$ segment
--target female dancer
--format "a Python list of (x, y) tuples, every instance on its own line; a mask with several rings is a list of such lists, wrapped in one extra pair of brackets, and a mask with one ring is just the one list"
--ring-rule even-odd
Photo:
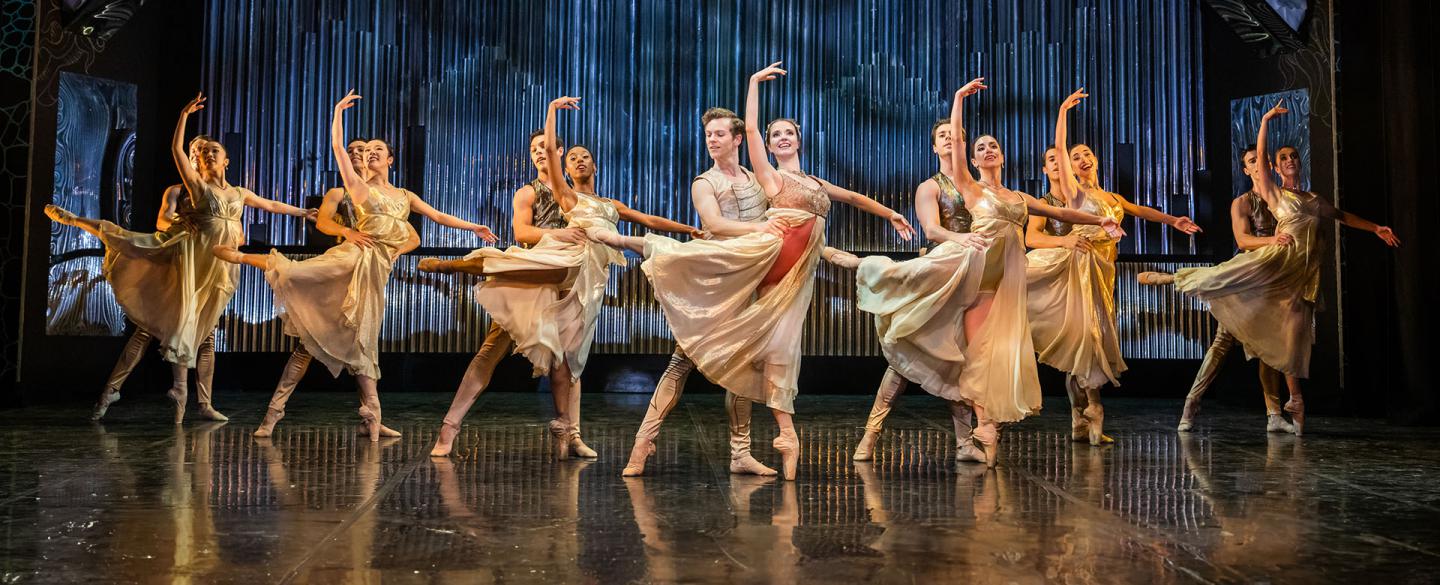
[[(1006, 189), (1002, 184), (1003, 154), (995, 137), (984, 134), (975, 141), (970, 161), (981, 171), (976, 181), (963, 158), (965, 137), (962, 112), (963, 99), (988, 88), (982, 78), (974, 79), (955, 92), (950, 121), (963, 144), (953, 151), (956, 186), (974, 220), (971, 229), (991, 240), (982, 260), (968, 264), (965, 270), (979, 272), (975, 301), (963, 313), (964, 365), (952, 394), (971, 405), (979, 423), (974, 432), (989, 465), (997, 461), (998, 423), (1017, 421), (1039, 409), (1041, 404), (1034, 352), (1026, 309), (1026, 263), (1022, 230), (1029, 213), (1078, 224), (1099, 225), (1115, 238), (1125, 233), (1114, 219), (1077, 210), (1051, 206), (1026, 194)], [(870, 286), (878, 291), (883, 281), (878, 279)]]
[[(182, 110), (170, 143), (171, 153), (189, 198), (177, 205), (179, 215), (163, 232), (135, 233), (108, 221), (81, 218), (55, 205), (47, 205), (44, 213), (56, 222), (85, 230), (100, 239), (106, 248), (105, 274), (121, 307), (138, 329), (159, 340), (162, 357), (171, 364), (174, 382), (167, 394), (175, 403), (175, 424), (183, 421), (188, 389), (188, 368), (197, 368), (201, 415), (211, 420), (227, 420), (210, 404), (210, 380), (213, 373), (213, 357), (197, 361), (198, 356), (213, 356), (213, 332), (236, 287), (238, 273), (234, 267), (216, 261), (210, 249), (216, 245), (237, 245), (243, 241), (243, 207), (248, 206), (274, 213), (313, 218), (314, 212), (257, 196), (246, 188), (230, 185), (224, 175), (229, 162), (225, 148), (213, 140), (197, 145), (198, 153), (193, 167), (186, 153), (184, 137), (188, 116), (204, 108), (205, 97), (198, 93)], [(94, 411), (96, 420), (120, 397), (118, 384), (107, 385)]]
[(1282, 408), (1291, 415), (1296, 436), (1302, 435), (1305, 417), (1300, 379), (1307, 377), (1313, 336), (1314, 303), (1319, 285), (1320, 255), (1316, 230), (1316, 218), (1335, 219), (1348, 226), (1374, 233), (1391, 248), (1401, 245), (1393, 230), (1337, 209), (1313, 193), (1298, 190), (1298, 181), (1276, 186), (1267, 155), (1267, 127), (1269, 119), (1289, 112), (1280, 101), (1262, 117), (1256, 143), (1259, 170), (1254, 176), (1255, 189), (1277, 220), (1276, 235), (1288, 234), (1290, 243), (1264, 246), (1212, 267), (1180, 269), (1174, 275), (1147, 271), (1138, 275), (1139, 283), (1150, 285), (1174, 284), (1179, 291), (1206, 300), (1219, 325), (1242, 343), (1248, 357), (1257, 357), (1285, 375), (1290, 397)]
[[(626, 265), (620, 252), (590, 240), (574, 243), (546, 235), (532, 248), (511, 247), (505, 250), (481, 248), (459, 261), (422, 260), (420, 270), (443, 272), (464, 272), (489, 277), (476, 286), (476, 299), (514, 340), (515, 350), (531, 361), (534, 375), (549, 374), (556, 418), (549, 423), (558, 459), (568, 458), (578, 437), (578, 405), (579, 381), (585, 367), (609, 276), (609, 265)], [(564, 180), (558, 151), (545, 158), (555, 200), (568, 219), (568, 226), (589, 233), (615, 233), (620, 220), (632, 221), (653, 230), (703, 237), (703, 232), (671, 220), (638, 212), (615, 200), (600, 198), (593, 193), (596, 168), (592, 153), (580, 145), (566, 152), (565, 164), (576, 185), (572, 187)], [(473, 400), (455, 401), (462, 411), (447, 413), (431, 455), (440, 458), (449, 455), (461, 421)], [(579, 97), (562, 97), (550, 102), (545, 119), (544, 145), (558, 145), (557, 110), (578, 110)], [(584, 455), (596, 456), (587, 446)]]
[[(1118, 386), (1118, 376), (1127, 368), (1120, 351), (1116, 324), (1114, 295), (1117, 240), (1096, 226), (1073, 227), (1066, 223), (1034, 217), (1029, 223), (1026, 243), (1035, 250), (1027, 254), (1028, 307), (1032, 338), (1041, 362), (1066, 373), (1066, 389), (1071, 402), (1072, 439), (1098, 445), (1114, 441), (1103, 433), (1103, 411), (1098, 390), (1108, 382)], [(1046, 169), (1052, 187), (1046, 202), (1122, 221), (1127, 212), (1139, 218), (1164, 223), (1188, 235), (1201, 230), (1189, 217), (1176, 217), (1129, 201), (1098, 186), (1096, 156), (1082, 143), (1067, 152), (1067, 113), (1087, 96), (1082, 88), (1065, 99), (1059, 110), (1053, 147), (1046, 152)]]
[[(679, 345), (706, 377), (739, 396), (769, 406), (781, 431), (772, 444), (781, 453), (783, 478), (794, 479), (798, 462), (799, 442), (792, 416), (800, 362), (801, 329), (813, 291), (813, 275), (825, 243), (824, 224), (832, 201), (847, 203), (890, 222), (903, 239), (909, 240), (915, 232), (902, 215), (870, 198), (803, 173), (799, 161), (800, 133), (797, 122), (786, 117), (770, 122), (762, 138), (759, 123), (759, 84), (787, 74), (777, 62), (751, 76), (746, 103), (746, 143), (755, 174), (769, 202), (767, 220), (782, 229), (782, 238), (766, 231), (727, 240), (679, 242), (650, 234), (643, 238), (591, 233), (605, 243), (644, 253), (647, 259), (642, 265)], [(632, 451), (631, 466), (637, 464), (637, 453)], [(769, 162), (766, 147), (777, 163)]]
[[(372, 173), (368, 182), (349, 164), (343, 127), (343, 113), (362, 97), (351, 91), (334, 107), (331, 130), (331, 149), (358, 217), (356, 228), (345, 228), (333, 220), (342, 195), (327, 193), (319, 213), (317, 228), (328, 235), (345, 237), (345, 242), (331, 248), (321, 255), (297, 263), (274, 251), (267, 255), (239, 253), (232, 245), (217, 245), (215, 255), (226, 261), (246, 264), (262, 269), (273, 290), (287, 334), (298, 336), (309, 352), (337, 376), (343, 368), (355, 375), (362, 405), (358, 411), (368, 426), (371, 441), (378, 441), (382, 430), (377, 384), (380, 374), (378, 362), (378, 338), (385, 306), (384, 290), (396, 257), (419, 246), (418, 238), (407, 220), (412, 209), (443, 226), (470, 231), (489, 243), (496, 239), (490, 228), (437, 211), (410, 191), (393, 186), (387, 177), (394, 158), (391, 148), (383, 140), (371, 140), (365, 158)], [(264, 424), (271, 428), (281, 414), (271, 409)]]

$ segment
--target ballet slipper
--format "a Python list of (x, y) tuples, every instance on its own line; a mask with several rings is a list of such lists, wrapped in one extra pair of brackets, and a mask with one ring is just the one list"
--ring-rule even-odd
[(1298, 397), (1291, 397), (1283, 407), (1284, 411), (1290, 413), (1292, 418), (1295, 436), (1302, 436), (1305, 417), (1305, 412), (1303, 399)]
[(99, 421), (106, 415), (109, 407), (120, 399), (120, 392), (115, 389), (111, 389), (107, 388), (102, 394), (95, 406), (91, 418), (92, 421)]
[(57, 205), (49, 204), (44, 207), (44, 214), (52, 220), (63, 225), (73, 226), (78, 218), (75, 214)]
[(867, 429), (858, 444), (852, 456), (852, 461), (860, 462), (867, 461), (872, 461), (874, 456), (874, 448), (879, 436), (879, 432), (873, 431)]
[(1137, 275), (1137, 282), (1142, 285), (1157, 286), (1171, 284), (1174, 282), (1174, 275), (1172, 274), (1150, 271), (1142, 272)]
[(183, 423), (186, 406), (186, 394), (184, 389), (172, 387), (165, 395), (172, 400), (174, 404), (174, 424), (178, 425)]
[(379, 408), (379, 404), (375, 404), (375, 410), (373, 410), (367, 405), (362, 404), (358, 409), (359, 416), (365, 421), (371, 443), (379, 442), (380, 436), (380, 415), (376, 412)]
[(227, 262), (237, 264), (243, 263), (244, 254), (239, 251), (234, 245), (218, 244), (211, 247), (212, 254), (218, 259)]
[(972, 462), (983, 463), (987, 460), (985, 453), (975, 445), (972, 437), (966, 437), (960, 441), (956, 448), (955, 461), (960, 462)]
[(558, 419), (552, 419), (548, 424), (548, 429), (553, 440), (553, 445), (552, 450), (557, 460), (568, 460), (570, 457), (569, 440), (570, 436), (568, 428), (569, 425)]
[(774, 469), (764, 465), (750, 455), (746, 455), (739, 458), (732, 458), (729, 468), (730, 474), (743, 475), (752, 475), (764, 477), (771, 477), (775, 476), (779, 473)]
[(197, 414), (202, 418), (213, 421), (222, 422), (230, 420), (226, 416), (214, 409), (211, 404), (205, 403), (207, 404), (201, 404)]
[(1187, 398), (1182, 413), (1182, 417), (1176, 431), (1183, 432), (1190, 432), (1193, 428), (1193, 420), (1200, 410), (1200, 404), (1198, 400), (1194, 400)]
[(975, 427), (975, 440), (980, 444), (980, 448), (984, 457), (984, 462), (990, 467), (994, 467), (998, 461), (998, 428), (995, 422), (990, 421), (986, 421)]
[(1295, 428), (1290, 422), (1286, 421), (1282, 415), (1278, 414), (1271, 414), (1267, 416), (1267, 422), (1266, 431), (1270, 433), (1286, 433), (1295, 434)]
[(798, 464), (800, 444), (796, 431), (792, 428), (783, 430), (772, 442), (772, 446), (782, 455), (782, 475), (783, 479), (791, 481), (795, 480)]
[(635, 477), (643, 474), (647, 459), (656, 452), (656, 448), (653, 441), (649, 439), (641, 437), (637, 437), (631, 450), (629, 460), (626, 466), (622, 471), (622, 477)]
[(437, 439), (430, 453), (431, 457), (443, 458), (448, 457), (451, 453), (453, 448), (453, 444), (460, 431), (460, 427), (447, 421), (442, 423)]
[(260, 426), (254, 431), (253, 436), (259, 438), (267, 438), (272, 436), (274, 427), (284, 416), (284, 410), (268, 409), (266, 414)]
[(570, 453), (574, 456), (587, 459), (593, 459), (598, 457), (598, 453), (584, 442), (578, 434), (574, 434), (569, 440), (568, 445)]

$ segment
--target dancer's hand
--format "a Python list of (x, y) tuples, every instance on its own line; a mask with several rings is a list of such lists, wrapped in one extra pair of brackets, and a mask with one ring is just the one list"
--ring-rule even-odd
[(1270, 238), (1271, 244), (1269, 245), (1284, 246), (1291, 245), (1294, 241), (1294, 237), (1287, 233), (1280, 233)]
[(783, 239), (786, 233), (791, 227), (789, 222), (780, 217), (774, 217), (762, 223), (755, 224), (754, 233), (767, 233)]
[(1065, 99), (1060, 108), (1062, 112), (1075, 108), (1083, 98), (1089, 97), (1088, 96), (1083, 87), (1078, 89)]
[(589, 241), (585, 230), (578, 228), (563, 228), (561, 229), (552, 229), (547, 232), (552, 238), (562, 243), (581, 244)]
[(774, 80), (779, 77), (787, 75), (787, 71), (779, 67), (783, 62), (777, 61), (752, 75), (751, 79), (752, 83), (756, 83)]
[(904, 241), (911, 241), (916, 233), (915, 229), (911, 225), (905, 217), (896, 211), (887, 219), (890, 223)]
[(182, 115), (187, 116), (205, 108), (204, 103), (206, 100), (202, 93), (197, 92), (196, 96), (185, 105), (182, 109)]
[(1203, 230), (1188, 216), (1177, 217), (1169, 224), (1174, 228), (1188, 235), (1192, 235)]
[(978, 77), (969, 82), (957, 90), (955, 95), (957, 99), (971, 96), (981, 91), (988, 89), (983, 77)]
[(319, 209), (315, 208), (306, 208), (301, 215), (305, 220), (314, 223), (318, 222)]
[(370, 235), (351, 228), (346, 228), (342, 235), (347, 242), (353, 243), (357, 246), (363, 248), (368, 248), (375, 245), (375, 239)]
[(498, 238), (489, 227), (481, 224), (472, 224), (468, 231), (470, 231), (487, 243), (495, 243), (498, 239)]
[(1383, 240), (1388, 246), (1397, 248), (1400, 247), (1401, 243), (1400, 239), (1396, 236), (1391, 228), (1387, 226), (1377, 226), (1375, 232), (1376, 236)]
[(1276, 102), (1278, 103), (1262, 116), (1262, 121), (1267, 121), (1275, 117), (1282, 115), (1287, 114), (1289, 110), (1283, 106), (1284, 99), (1283, 98)]
[(579, 97), (563, 96), (550, 102), (549, 107), (553, 110), (579, 110), (578, 102), (583, 98)]
[(358, 95), (353, 89), (348, 92), (346, 96), (336, 103), (335, 108), (336, 112), (342, 111), (353, 107), (358, 100), (362, 99), (362, 96)]
[(980, 233), (969, 232), (967, 233), (956, 233), (948, 240), (966, 248), (971, 248), (979, 250), (985, 250), (991, 245), (991, 239)]
[(694, 239), (702, 239), (706, 240), (711, 239), (712, 235), (708, 231), (695, 227), (690, 227), (688, 234)]
[(1089, 239), (1073, 233), (1060, 239), (1061, 246), (1076, 252), (1089, 253), (1093, 251), (1093, 244)]
[(1125, 230), (1121, 227), (1120, 223), (1112, 218), (1104, 217), (1099, 225), (1113, 238), (1117, 239), (1125, 236), (1126, 234)]

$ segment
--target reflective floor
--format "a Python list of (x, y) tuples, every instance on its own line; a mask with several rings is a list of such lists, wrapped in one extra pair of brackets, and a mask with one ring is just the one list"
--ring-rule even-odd
[[(798, 402), (804, 458), (797, 483), (729, 475), (723, 410), (718, 395), (688, 395), (664, 427), (646, 478), (618, 477), (648, 397), (595, 395), (585, 401), (585, 436), (601, 454), (599, 461), (550, 461), (544, 447), (548, 395), (493, 393), (482, 396), (449, 460), (426, 456), (449, 394), (392, 394), (385, 397), (386, 421), (406, 435), (377, 445), (354, 435), (352, 395), (301, 392), (272, 440), (251, 438), (267, 398), (259, 393), (219, 397), (232, 422), (170, 425), (160, 395), (126, 396), (103, 426), (84, 422), (85, 409), (52, 407), (0, 412), (0, 582), (389, 583), (726, 583), (946, 583), (1433, 582), (1440, 566), (1440, 432), (1350, 419), (1311, 419), (1305, 439), (1263, 433), (1263, 416), (1211, 405), (1194, 434), (1173, 433), (1179, 402), (1110, 399), (1108, 425), (1118, 444), (1103, 449), (1069, 442), (1063, 402), (1049, 401), (1046, 414), (1006, 430), (999, 468), (954, 463), (947, 411), (929, 396), (907, 396), (893, 415), (874, 464), (851, 464), (849, 457), (869, 405), (869, 398), (805, 396)], [(757, 437), (773, 437), (775, 427), (757, 411)], [(761, 439), (756, 457), (778, 465), (776, 453)]]

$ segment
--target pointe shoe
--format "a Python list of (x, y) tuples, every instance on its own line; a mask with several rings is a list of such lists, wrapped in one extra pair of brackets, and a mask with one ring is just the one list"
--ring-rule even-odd
[(78, 218), (75, 214), (57, 205), (49, 204), (44, 207), (44, 214), (55, 222), (65, 225), (73, 225)]
[(1174, 282), (1174, 277), (1172, 274), (1150, 271), (1142, 272), (1137, 275), (1137, 282), (1142, 285), (1155, 286), (1170, 284)]
[(95, 406), (91, 418), (92, 421), (98, 421), (102, 419), (108, 411), (109, 406), (116, 402), (120, 399), (120, 392), (116, 390), (105, 389)]
[(570, 438), (568, 445), (570, 454), (577, 457), (588, 459), (593, 459), (598, 457), (598, 453), (584, 442), (577, 433)]
[(186, 406), (186, 395), (182, 392), (177, 392), (177, 389), (172, 387), (165, 395), (172, 400), (174, 404), (174, 424), (178, 425), (183, 423)]
[(1177, 431), (1182, 432), (1188, 432), (1192, 430), (1194, 417), (1198, 414), (1200, 407), (1199, 402), (1187, 398), (1183, 408), (1181, 421), (1177, 427)]
[(259, 438), (267, 438), (272, 436), (274, 427), (284, 416), (284, 412), (280, 410), (268, 409), (266, 414), (260, 426), (254, 431), (253, 436)]
[(555, 419), (548, 422), (548, 429), (553, 441), (552, 450), (557, 460), (568, 460), (570, 457), (569, 440), (570, 436), (567, 424), (560, 420)]
[(1085, 409), (1084, 414), (1088, 424), (1088, 438), (1090, 445), (1097, 446), (1114, 443), (1113, 438), (1103, 434), (1103, 425), (1104, 413), (1103, 406), (1093, 403)]
[(656, 452), (656, 448), (652, 440), (641, 437), (637, 437), (632, 448), (627, 466), (622, 471), (622, 477), (635, 477), (643, 474), (647, 459)]
[(986, 460), (986, 454), (974, 444), (974, 439), (968, 437), (961, 440), (956, 449), (955, 461), (960, 462), (977, 462), (984, 463)]
[[(380, 425), (379, 435), (383, 438), (397, 438), (403, 435), (399, 432), (383, 424)], [(369, 424), (363, 420), (357, 427), (357, 435), (368, 435), (370, 431)]]
[(381, 434), (381, 427), (379, 415), (374, 411), (372, 411), (367, 405), (363, 405), (358, 408), (358, 412), (360, 416), (365, 422), (370, 440), (373, 443), (379, 442)]
[(1286, 421), (1282, 415), (1278, 414), (1270, 414), (1267, 418), (1266, 432), (1271, 433), (1286, 433), (1295, 434), (1295, 428), (1290, 422)]
[(772, 446), (782, 455), (782, 478), (788, 481), (793, 481), (796, 476), (800, 447), (798, 436), (794, 430), (782, 431), (772, 442)]
[(1083, 413), (1083, 409), (1072, 409), (1072, 442), (1089, 442), (1089, 435), (1090, 423)]
[(211, 247), (212, 253), (216, 258), (226, 262), (237, 264), (242, 263), (244, 254), (239, 251), (235, 246), (222, 244), (218, 244)]
[(992, 422), (985, 422), (975, 428), (975, 440), (979, 443), (981, 451), (984, 457), (984, 461), (988, 467), (994, 467), (998, 460), (998, 428), (996, 424)]
[(199, 416), (207, 420), (222, 422), (230, 420), (226, 416), (214, 409), (212, 405), (207, 403), (208, 404), (201, 404), (198, 413)]
[(775, 476), (779, 473), (774, 469), (764, 465), (749, 455), (745, 455), (739, 458), (732, 458), (729, 468), (730, 474), (743, 475), (752, 475), (764, 477), (771, 477)]
[(448, 457), (451, 453), (453, 448), (453, 444), (460, 430), (459, 425), (453, 425), (448, 422), (443, 422), (436, 441), (430, 453), (431, 457), (443, 458)]
[(852, 456), (852, 461), (860, 462), (873, 460), (873, 450), (879, 436), (879, 432), (873, 431), (867, 429), (858, 444)]
[(1304, 404), (1301, 398), (1292, 397), (1284, 405), (1283, 410), (1291, 414), (1294, 430), (1293, 432), (1295, 436), (1302, 436), (1305, 417)]

